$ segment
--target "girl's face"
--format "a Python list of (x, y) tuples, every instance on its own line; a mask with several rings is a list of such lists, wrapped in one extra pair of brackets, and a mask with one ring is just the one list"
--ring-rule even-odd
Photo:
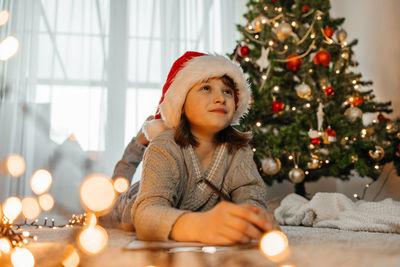
[(220, 78), (211, 78), (209, 80), (195, 84), (189, 91), (183, 108), (183, 112), (187, 118), (191, 126), (191, 130), (211, 133), (215, 134), (224, 129), (231, 124), (235, 109), (234, 91), (230, 87), (226, 86)]

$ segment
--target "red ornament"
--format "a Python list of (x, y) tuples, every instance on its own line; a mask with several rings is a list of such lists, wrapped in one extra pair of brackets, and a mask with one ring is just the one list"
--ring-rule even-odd
[(324, 50), (321, 50), (317, 52), (313, 60), (314, 64), (317, 65), (321, 65), (325, 67), (330, 63), (331, 59), (330, 53), (328, 51)]
[(294, 71), (298, 70), (302, 63), (302, 59), (297, 56), (299, 55), (295, 54), (291, 54), (285, 59), (287, 60), (286, 65), (287, 69)]
[(332, 96), (336, 93), (335, 92), (333, 88), (331, 87), (326, 87), (324, 91), (325, 95)]
[(304, 6), (303, 4), (302, 10), (303, 12), (307, 12), (309, 9), (309, 7), (306, 3)]
[(323, 29), (325, 35), (329, 38), (330, 38), (332, 37), (334, 32), (332, 28), (328, 27), (325, 27), (324, 30)]
[(335, 130), (334, 130), (329, 127), (324, 131), (324, 133), (322, 137), (325, 144), (330, 144), (334, 142), (336, 142), (337, 139), (336, 138), (337, 134), (336, 134)]
[(273, 101), (271, 105), (271, 109), (274, 113), (278, 113), (282, 111), (284, 106), (282, 102), (278, 101)]
[(278, 1), (276, 0), (270, 0), (275, 3), (276, 2)]
[(397, 151), (399, 157), (400, 155), (400, 143), (397, 147)]
[(311, 144), (316, 145), (320, 145), (321, 144), (321, 140), (318, 136), (317, 138), (310, 138), (310, 140)]
[(241, 46), (239, 50), (239, 55), (243, 57), (247, 56), (249, 54), (250, 50), (248, 46)]

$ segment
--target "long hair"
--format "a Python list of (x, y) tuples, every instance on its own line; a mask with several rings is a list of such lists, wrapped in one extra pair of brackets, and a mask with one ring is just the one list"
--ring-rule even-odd
[[(217, 133), (215, 140), (215, 143), (219, 144), (223, 143), (227, 143), (228, 151), (230, 153), (236, 150), (247, 146), (252, 137), (251, 132), (242, 132), (236, 129), (229, 125), (229, 126)], [(184, 148), (190, 145), (197, 147), (199, 143), (195, 136), (192, 133), (190, 129), (190, 124), (186, 116), (182, 113), (180, 122), (174, 133), (174, 138), (177, 144)], [(220, 78), (224, 84), (233, 90), (235, 95), (237, 94), (237, 88), (233, 80), (228, 75), (224, 75)]]

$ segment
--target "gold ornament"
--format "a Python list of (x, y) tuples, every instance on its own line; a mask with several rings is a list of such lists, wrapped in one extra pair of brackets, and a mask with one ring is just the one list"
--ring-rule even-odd
[(375, 150), (369, 150), (369, 154), (371, 158), (377, 161), (379, 161), (383, 158), (385, 153), (384, 154), (384, 149), (380, 146), (375, 146)]
[(254, 33), (258, 33), (262, 31), (263, 25), (264, 24), (268, 22), (268, 19), (264, 16), (259, 16), (253, 20), (250, 24), (251, 25), (246, 26), (245, 29), (248, 32), (254, 34)]
[(291, 25), (285, 22), (281, 22), (283, 23), (280, 23), (277, 29), (277, 36), (280, 41), (282, 41), (289, 37), (292, 33), (292, 29)]
[(361, 136), (362, 138), (371, 137), (375, 132), (373, 127), (371, 126), (372, 127), (363, 128), (361, 131)]
[(300, 183), (304, 180), (305, 176), (305, 175), (304, 171), (296, 166), (290, 171), (288, 175), (289, 175), (289, 179), (294, 183)]
[(310, 96), (311, 94), (311, 90), (310, 86), (304, 83), (297, 85), (295, 88), (296, 91), (298, 96), (301, 98), (306, 98)]
[(347, 36), (347, 32), (345, 30), (341, 29), (337, 31), (336, 30), (336, 34), (337, 40), (340, 42), (344, 42), (342, 41), (346, 40)]
[(344, 114), (347, 118), (350, 123), (354, 123), (357, 119), (357, 118), (361, 118), (363, 114), (361, 110), (357, 107), (352, 106), (347, 109), (346, 110)]
[(261, 159), (262, 168), (263, 172), (268, 175), (274, 175), (278, 173), (280, 171), (281, 167), (281, 160), (280, 162), (279, 158), (273, 158), (269, 157), (262, 160)]
[(386, 126), (386, 131), (391, 134), (392, 133), (394, 133), (398, 131), (399, 129), (397, 123), (393, 121), (391, 121), (387, 123)]
[(311, 156), (311, 161), (307, 163), (308, 168), (311, 169), (317, 169), (321, 167), (320, 162), (320, 160), (318, 156), (313, 154)]

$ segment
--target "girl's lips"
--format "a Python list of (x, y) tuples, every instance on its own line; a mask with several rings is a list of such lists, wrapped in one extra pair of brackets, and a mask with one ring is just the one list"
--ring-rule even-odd
[(217, 109), (210, 110), (210, 112), (223, 113), (224, 113), (224, 114), (228, 112), (226, 110), (221, 108), (217, 108)]

